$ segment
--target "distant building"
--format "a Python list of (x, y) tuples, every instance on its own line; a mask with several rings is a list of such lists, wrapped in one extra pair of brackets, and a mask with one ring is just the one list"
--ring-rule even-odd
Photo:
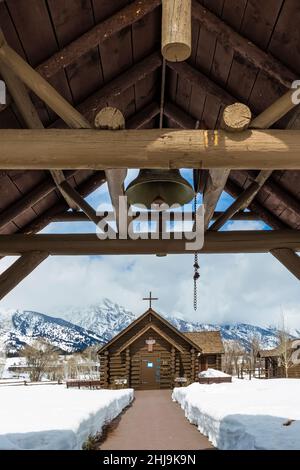
[(285, 368), (285, 364), (287, 364), (288, 378), (300, 378), (300, 339), (288, 341), (286, 348), (282, 345), (281, 345), (273, 349), (267, 350), (259, 350), (258, 357), (261, 362), (261, 366), (264, 370), (266, 378), (281, 378), (286, 377)]
[(153, 310), (149, 308), (146, 312), (116, 336), (99, 350), (101, 387), (112, 387), (124, 385), (138, 389), (149, 389), (170, 388), (177, 384), (187, 384), (197, 380), (199, 372), (208, 368), (221, 369), (221, 363), (224, 350), (221, 336), (219, 331), (210, 331), (186, 333), (181, 332)]

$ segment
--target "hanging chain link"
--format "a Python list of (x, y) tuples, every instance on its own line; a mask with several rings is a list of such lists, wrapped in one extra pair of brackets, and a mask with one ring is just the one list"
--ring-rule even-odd
[[(200, 277), (200, 275), (199, 271), (200, 267), (198, 261), (198, 254), (196, 251), (194, 254), (194, 266), (193, 264), (194, 270), (194, 274), (193, 278), (194, 282), (194, 300), (193, 298), (194, 304), (194, 311), (196, 311), (198, 307), (197, 290), (197, 282)], [(194, 214), (196, 220), (197, 204), (197, 195), (196, 193), (194, 200)]]

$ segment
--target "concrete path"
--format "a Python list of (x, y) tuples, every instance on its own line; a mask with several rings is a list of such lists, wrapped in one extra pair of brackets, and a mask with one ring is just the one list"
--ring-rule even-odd
[(171, 390), (149, 390), (145, 391), (136, 391), (134, 404), (125, 411), (115, 429), (108, 433), (107, 439), (100, 446), (100, 450), (197, 450), (212, 449), (210, 442), (198, 431), (196, 426), (189, 423), (179, 405), (171, 401)]

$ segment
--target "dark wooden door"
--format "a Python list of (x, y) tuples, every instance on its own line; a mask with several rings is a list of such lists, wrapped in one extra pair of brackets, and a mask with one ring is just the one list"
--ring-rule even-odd
[(156, 355), (142, 355), (141, 358), (141, 364), (140, 389), (160, 389), (160, 358)]

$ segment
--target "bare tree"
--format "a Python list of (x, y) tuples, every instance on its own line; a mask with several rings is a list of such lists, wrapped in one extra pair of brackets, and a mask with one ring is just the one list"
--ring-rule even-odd
[(288, 328), (284, 314), (282, 315), (281, 325), (278, 331), (278, 341), (279, 361), (279, 365), (284, 369), (284, 375), (287, 379), (289, 376), (289, 369), (295, 365), (293, 359), (294, 354), (295, 350), (292, 347), (292, 343), (291, 339), (292, 337), (289, 328)]
[(224, 347), (225, 352), (224, 357), (224, 368), (226, 373), (233, 374), (233, 373), (237, 374), (238, 372), (239, 363), (244, 356), (245, 352), (244, 348), (242, 346), (238, 341), (234, 340), (230, 340), (225, 342)]
[(59, 359), (59, 355), (55, 348), (50, 345), (44, 340), (41, 339), (34, 342), (32, 346), (27, 345), (23, 351), (23, 355), (26, 359), (26, 363), (29, 370), (30, 381), (40, 381), (44, 375), (49, 374), (53, 374), (54, 369), (58, 368)]
[(257, 334), (253, 334), (250, 340), (250, 347), (249, 364), (249, 368), (253, 370), (255, 370), (257, 361), (258, 354), (261, 348), (261, 339), (259, 335)]

